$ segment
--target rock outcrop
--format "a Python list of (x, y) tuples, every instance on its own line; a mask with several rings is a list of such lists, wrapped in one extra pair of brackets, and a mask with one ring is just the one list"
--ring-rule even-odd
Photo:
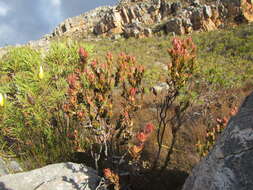
[(216, 143), (213, 149), (208, 155), (208, 156), (201, 161), (193, 170), (192, 174), (189, 176), (184, 185), (183, 190), (249, 190), (253, 189), (253, 164), (252, 160), (253, 156), (253, 93), (251, 93), (245, 100), (241, 106), (237, 115), (231, 118), (226, 128)]
[[(183, 4), (179, 2), (173, 2), (165, 0), (143, 0), (141, 1), (129, 1), (121, 3), (114, 7), (109, 11), (104, 16), (94, 27), (94, 33), (98, 35), (104, 34), (108, 35), (118, 33), (125, 35), (126, 28), (131, 24), (138, 22), (141, 23), (138, 25), (149, 26), (151, 29), (155, 25), (163, 23), (164, 27), (160, 27), (168, 33), (173, 32), (177, 34), (183, 34), (192, 32), (194, 30), (201, 30), (208, 31), (213, 30), (219, 27), (224, 23), (226, 19), (232, 18), (232, 19), (243, 14), (247, 20), (251, 21), (251, 15), (253, 19), (252, 3), (245, 0), (234, 0), (230, 1), (226, 0), (216, 1), (211, 1), (211, 3), (201, 5), (199, 1), (193, 0), (183, 6)], [(143, 35), (143, 31), (139, 30), (140, 31), (135, 30), (135, 36), (139, 37)]]
[(75, 17), (69, 18), (65, 20), (57, 26), (49, 37), (62, 36), (68, 36), (78, 34), (86, 35), (88, 33), (92, 33), (94, 29), (94, 27), (98, 21), (105, 17), (105, 14), (108, 14), (112, 8), (113, 7), (107, 6), (102, 6), (104, 7), (99, 7), (95, 9)]
[(6, 175), (0, 177), (0, 189), (3, 190), (35, 190), (33, 189), (40, 190), (95, 190), (98, 184), (100, 179), (97, 175), (97, 173), (92, 169), (79, 164), (69, 163), (62, 163), (49, 165), (45, 167), (37, 169), (28, 172)]
[[(190, 33), (194, 30), (210, 31), (222, 26), (227, 19), (232, 18), (232, 20), (236, 17), (243, 15), (248, 21), (253, 21), (253, 4), (247, 0), (209, 0), (206, 4), (202, 4), (197, 0), (189, 0), (184, 3), (179, 2), (173, 2), (166, 0), (122, 0), (117, 5), (109, 7), (100, 7), (76, 17), (67, 19), (58, 26), (49, 37), (77, 35), (86, 36), (90, 34), (111, 36), (119, 34), (126, 37), (137, 37), (150, 36), (152, 32), (159, 32), (156, 28), (157, 25), (164, 25), (158, 28), (165, 31), (167, 33), (173, 32), (177, 34), (181, 34)], [(132, 26), (138, 23), (138, 27)]]

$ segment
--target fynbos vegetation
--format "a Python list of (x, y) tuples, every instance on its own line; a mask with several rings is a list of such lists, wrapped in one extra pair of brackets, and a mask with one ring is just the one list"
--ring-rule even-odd
[[(95, 42), (79, 43), (71, 41), (52, 43), (48, 52), (43, 52), (26, 47), (11, 49), (0, 61), (0, 129), (1, 157), (15, 157), (21, 161), (26, 169), (36, 168), (47, 164), (65, 161), (75, 161), (84, 163), (97, 169), (98, 173), (102, 178), (100, 185), (115, 189), (140, 188), (145, 189), (149, 184), (151, 177), (157, 185), (161, 185), (155, 179), (168, 172), (171, 168), (182, 169), (187, 172), (202, 157), (208, 154), (215, 142), (218, 136), (226, 126), (228, 119), (223, 115), (228, 115), (229, 111), (222, 111), (233, 108), (239, 102), (239, 98), (230, 94), (233, 89), (240, 87), (244, 94), (252, 87), (242, 88), (241, 84), (252, 79), (253, 68), (251, 62), (252, 58), (251, 41), (244, 39), (250, 39), (252, 35), (251, 25), (247, 25), (238, 30), (211, 32), (200, 35), (194, 33), (192, 37), (173, 37), (171, 46), (167, 36), (138, 39), (121, 39), (113, 42), (106, 39)], [(182, 153), (186, 158), (190, 154), (196, 161), (188, 165), (176, 156)], [(154, 85), (161, 83), (167, 86), (160, 91), (155, 91)], [(224, 93), (223, 99), (219, 101), (215, 93)], [(236, 114), (236, 109), (232, 109), (231, 115)], [(205, 117), (216, 112), (214, 117)], [(204, 129), (200, 124), (209, 125)], [(229, 104), (224, 106), (223, 100)], [(147, 89), (153, 89), (152, 93)], [(184, 145), (188, 150), (183, 149)]]

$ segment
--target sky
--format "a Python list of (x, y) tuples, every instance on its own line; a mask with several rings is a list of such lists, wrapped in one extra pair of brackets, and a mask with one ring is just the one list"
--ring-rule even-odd
[(61, 22), (65, 19), (70, 17), (79, 15), (82, 13), (86, 12), (99, 6), (108, 5), (114, 5), (118, 0), (0, 0), (0, 47), (7, 45), (24, 44), (31, 40), (35, 40), (40, 38), (44, 35), (52, 32), (55, 27)]

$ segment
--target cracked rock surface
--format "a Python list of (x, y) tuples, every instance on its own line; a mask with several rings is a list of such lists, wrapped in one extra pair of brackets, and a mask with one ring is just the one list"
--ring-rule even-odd
[(233, 117), (229, 121), (228, 125), (219, 138), (214, 147), (207, 157), (202, 160), (193, 170), (192, 174), (188, 177), (184, 185), (183, 190), (252, 190), (253, 188), (253, 117), (253, 93), (251, 93), (245, 100), (241, 106), (238, 113)]

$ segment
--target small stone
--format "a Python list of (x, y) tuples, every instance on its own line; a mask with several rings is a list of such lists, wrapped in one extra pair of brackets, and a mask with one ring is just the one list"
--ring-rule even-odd
[(160, 83), (156, 85), (153, 87), (152, 86), (150, 90), (155, 94), (158, 94), (164, 90), (165, 90), (169, 89), (169, 85), (167, 83), (163, 82), (161, 83)]

